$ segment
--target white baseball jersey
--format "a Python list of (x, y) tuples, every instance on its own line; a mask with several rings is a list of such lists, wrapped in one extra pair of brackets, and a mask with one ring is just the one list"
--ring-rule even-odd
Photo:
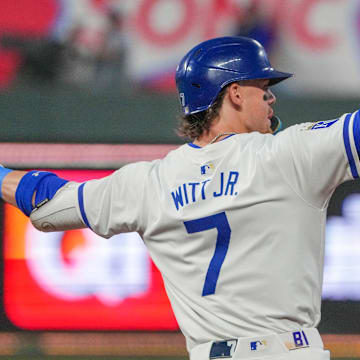
[(238, 134), (201, 148), (191, 144), (186, 144), (171, 152), (162, 160), (129, 164), (105, 178), (82, 184), (79, 189), (79, 210), (86, 224), (99, 235), (106, 237), (122, 232), (137, 231), (142, 237), (153, 260), (162, 274), (167, 292), (180, 327), (186, 338), (188, 350), (199, 344), (213, 340), (252, 336), (316, 326), (320, 319), (320, 314), (326, 211), (329, 199), (336, 186), (345, 181), (358, 177), (360, 172), (359, 156), (360, 150), (360, 113), (344, 114), (340, 119), (291, 126), (277, 135), (254, 133)]

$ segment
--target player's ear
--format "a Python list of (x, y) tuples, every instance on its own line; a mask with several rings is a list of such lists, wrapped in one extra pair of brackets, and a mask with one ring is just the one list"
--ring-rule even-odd
[(243, 99), (242, 88), (240, 84), (236, 82), (233, 82), (228, 88), (228, 92), (229, 98), (232, 103), (237, 106), (241, 106), (243, 101)]

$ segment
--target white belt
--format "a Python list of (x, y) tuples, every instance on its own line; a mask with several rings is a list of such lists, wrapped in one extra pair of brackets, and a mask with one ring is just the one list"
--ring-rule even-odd
[(277, 334), (271, 334), (260, 336), (245, 338), (230, 339), (226, 340), (209, 342), (199, 345), (192, 349), (190, 356), (190, 360), (203, 360), (222, 359), (229, 358), (233, 360), (249, 359), (259, 357), (280, 354), (307, 348), (318, 348), (323, 349), (323, 343), (317, 328), (307, 328), (289, 332)]

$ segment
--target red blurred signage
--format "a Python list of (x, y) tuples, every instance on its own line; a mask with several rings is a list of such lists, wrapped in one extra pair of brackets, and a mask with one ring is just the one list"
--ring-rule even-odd
[[(6, 204), (4, 226), (4, 304), (7, 317), (18, 327), (33, 330), (150, 330), (176, 330), (178, 327), (165, 292), (161, 275), (150, 259), (146, 249), (140, 237), (135, 233), (122, 234), (108, 239), (103, 239), (87, 229), (73, 231), (50, 233), (42, 233), (33, 228), (28, 219), (18, 209)], [(89, 171), (70, 170), (57, 172), (59, 176), (76, 181), (84, 181), (91, 178), (98, 178), (107, 175), (110, 171), (93, 170)]]
[(12, 81), (18, 68), (21, 63), (21, 57), (17, 51), (5, 49), (2, 49), (1, 42), (2, 35), (12, 35), (26, 37), (47, 37), (53, 26), (55, 24), (60, 13), (60, 5), (58, 0), (45, 0), (41, 1), (23, 0), (1, 0), (0, 5), (0, 89)]
[[(174, 71), (182, 55), (193, 45), (203, 40), (216, 36), (236, 34), (238, 26), (246, 22), (247, 16), (252, 21), (249, 12), (250, 4), (255, 4), (260, 10), (258, 15), (259, 23), (265, 21), (272, 29), (277, 42), (277, 30), (291, 34), (293, 43), (315, 52), (326, 51), (336, 47), (339, 35), (338, 28), (322, 29), (314, 25), (312, 19), (324, 9), (330, 9), (340, 3), (345, 13), (353, 1), (327, 0), (255, 0), (240, 2), (236, 0), (175, 0), (171, 2), (162, 0), (140, 0), (136, 2), (127, 0), (118, 3), (108, 0), (83, 0), (80, 6), (77, 1), (45, 0), (38, 2), (31, 0), (1, 0), (0, 5), (0, 90), (12, 81), (22, 62), (22, 55), (18, 50), (5, 48), (1, 44), (1, 35), (13, 35), (28, 38), (43, 38), (54, 39), (66, 46), (73, 42), (85, 52), (96, 56), (104, 44), (107, 28), (107, 10), (116, 5), (123, 17), (123, 26), (127, 30), (123, 33), (119, 32), (119, 37), (124, 36), (127, 50), (132, 69), (129, 75), (135, 81), (140, 81), (158, 89), (167, 90), (174, 88)], [(80, 34), (76, 43), (73, 30), (82, 23)], [(176, 16), (169, 14), (169, 8)]]

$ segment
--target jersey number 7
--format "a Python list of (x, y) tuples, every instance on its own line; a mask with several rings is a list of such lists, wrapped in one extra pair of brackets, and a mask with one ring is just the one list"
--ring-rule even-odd
[(217, 214), (189, 221), (184, 222), (186, 229), (189, 234), (200, 232), (211, 229), (216, 228), (218, 232), (214, 254), (212, 258), (207, 272), (203, 289), (202, 296), (214, 294), (221, 267), (223, 263), (228, 250), (231, 235), (231, 231), (225, 212), (222, 212)]

